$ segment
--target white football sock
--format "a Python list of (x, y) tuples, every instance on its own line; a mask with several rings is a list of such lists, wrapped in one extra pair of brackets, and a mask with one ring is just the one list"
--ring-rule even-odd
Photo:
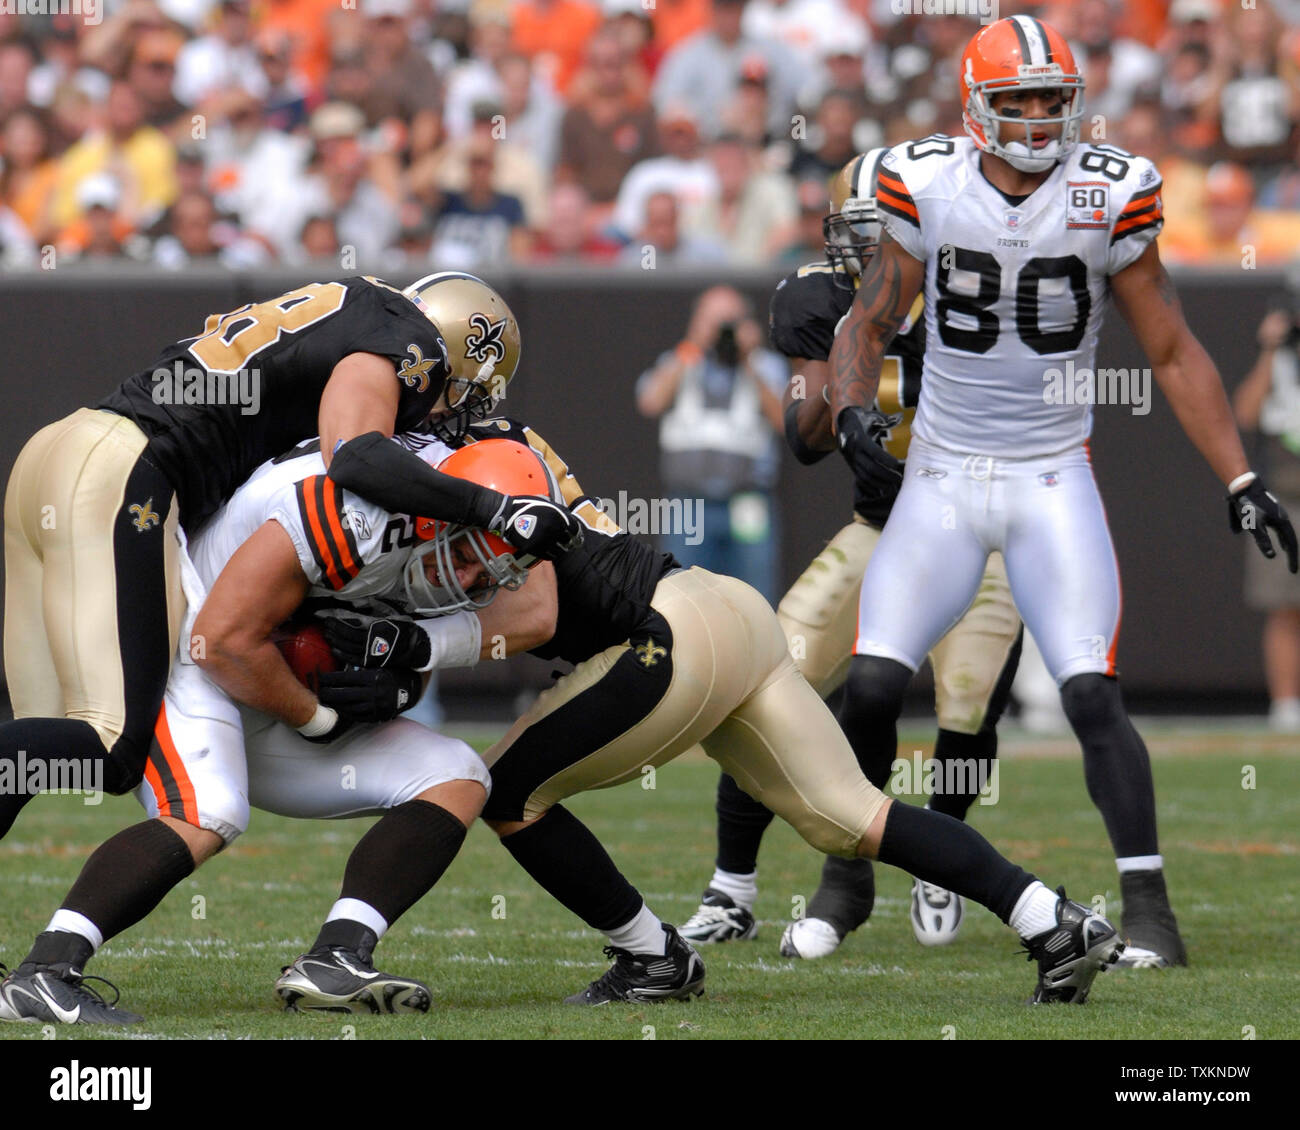
[(335, 902), (326, 918), (326, 922), (344, 919), (358, 922), (374, 931), (378, 939), (382, 938), (388, 928), (388, 921), (376, 910), (365, 901), (349, 898), (341, 898)]
[(621, 927), (607, 933), (612, 945), (634, 954), (648, 954), (661, 956), (666, 953), (667, 936), (660, 919), (643, 903), (642, 908), (635, 916)]
[(1056, 908), (1060, 897), (1039, 881), (1035, 881), (1023, 892), (1010, 917), (1009, 924), (1025, 940), (1054, 928), (1057, 924)]
[(715, 869), (708, 886), (728, 896), (738, 906), (752, 913), (758, 892), (756, 871), (743, 875)]
[(103, 935), (93, 922), (80, 913), (64, 909), (60, 909), (55, 912), (46, 928), (46, 932), (67, 932), (76, 934), (86, 939), (96, 951), (103, 943)]

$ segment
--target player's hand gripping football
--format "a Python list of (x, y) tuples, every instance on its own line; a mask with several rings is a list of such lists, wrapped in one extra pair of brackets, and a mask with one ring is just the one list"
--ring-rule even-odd
[(1266, 558), (1273, 559), (1276, 553), (1268, 532), (1269, 526), (1275, 531), (1281, 546), (1286, 553), (1290, 572), (1297, 573), (1297, 538), (1288, 514), (1275, 497), (1257, 476), (1242, 488), (1228, 496), (1229, 518), (1230, 529), (1235, 533), (1250, 532), (1259, 548)]
[(321, 703), (336, 711), (341, 721), (356, 723), (380, 723), (390, 721), (417, 703), (421, 690), (421, 676), (416, 672), (404, 669), (354, 669), (322, 673), (319, 677), (318, 697)]
[(429, 670), (431, 661), (431, 643), (428, 634), (415, 620), (401, 616), (377, 617), (354, 611), (330, 608), (316, 612), (322, 630), (331, 647), (344, 663), (369, 668), (402, 668), (418, 671)]
[(501, 504), (486, 526), (489, 531), (499, 534), (520, 553), (547, 560), (553, 560), (580, 546), (583, 540), (583, 527), (581, 521), (563, 506), (541, 496), (520, 495), (516, 496), (505, 495)]
[(837, 420), (839, 450), (851, 467), (856, 482), (870, 500), (892, 503), (900, 490), (903, 480), (903, 463), (886, 451), (877, 439), (899, 422), (902, 417), (890, 416), (859, 406), (850, 406), (841, 410)]

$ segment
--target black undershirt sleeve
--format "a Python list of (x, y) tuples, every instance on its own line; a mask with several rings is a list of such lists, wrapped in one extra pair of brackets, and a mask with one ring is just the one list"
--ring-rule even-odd
[(800, 463), (804, 465), (813, 465), (832, 452), (813, 449), (805, 443), (799, 433), (798, 418), (799, 402), (788, 404), (785, 410), (784, 419), (785, 438), (790, 449)]
[(329, 477), (340, 487), (351, 491), (391, 512), (427, 517), (485, 529), (499, 509), (503, 496), (499, 493), (475, 483), (439, 472), (410, 451), (377, 432), (369, 432), (346, 442), (335, 453), (328, 470)]

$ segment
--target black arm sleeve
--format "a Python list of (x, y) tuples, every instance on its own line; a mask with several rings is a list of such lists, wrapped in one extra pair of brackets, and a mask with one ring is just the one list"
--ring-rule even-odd
[(799, 434), (798, 421), (799, 403), (795, 402), (786, 407), (784, 418), (784, 428), (787, 444), (799, 462), (804, 465), (812, 465), (829, 455), (831, 451), (821, 451), (808, 447)]
[(329, 466), (328, 475), (338, 486), (351, 491), (391, 512), (426, 517), (483, 528), (487, 526), (500, 507), (503, 497), (500, 493), (472, 482), (439, 472), (414, 454), (376, 431), (353, 438), (338, 448)]

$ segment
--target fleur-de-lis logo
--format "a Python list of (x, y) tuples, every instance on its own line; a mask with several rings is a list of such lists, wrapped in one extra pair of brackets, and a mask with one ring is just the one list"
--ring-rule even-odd
[(407, 385), (419, 392), (425, 391), (429, 386), (430, 381), (429, 373), (436, 363), (434, 359), (425, 359), (419, 346), (415, 344), (409, 344), (406, 351), (412, 356), (408, 359), (404, 360), (397, 376)]
[(667, 655), (667, 649), (657, 644), (650, 638), (644, 643), (637, 646), (634, 650), (639, 662), (648, 669), (656, 665), (661, 658)]
[(469, 317), (469, 322), (474, 331), (467, 335), (465, 341), (466, 356), (481, 363), (490, 360), (498, 364), (506, 358), (506, 348), (502, 338), (506, 325), (505, 318), (494, 322), (482, 313), (474, 313)]
[(159, 525), (161, 521), (160, 517), (152, 508), (152, 499), (151, 497), (143, 504), (133, 504), (128, 508), (130, 513), (134, 515), (133, 524), (138, 532), (145, 532), (153, 526)]

